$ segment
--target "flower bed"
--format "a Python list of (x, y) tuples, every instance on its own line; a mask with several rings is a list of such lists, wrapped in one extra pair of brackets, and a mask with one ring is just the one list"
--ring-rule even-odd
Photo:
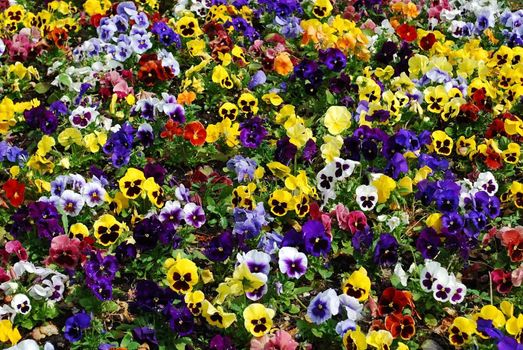
[(0, 162), (0, 344), (7, 349), (341, 349), (523, 349), (523, 218), (523, 167), (521, 162), (523, 81), (523, 12), (517, 4), (491, 1), (379, 1), (217, 0), (55, 1), (0, 0)]

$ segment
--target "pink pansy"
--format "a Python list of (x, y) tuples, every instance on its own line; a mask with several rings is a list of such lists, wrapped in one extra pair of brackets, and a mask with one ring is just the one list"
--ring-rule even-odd
[(265, 345), (268, 344), (269, 340), (270, 339), (268, 335), (264, 335), (261, 337), (255, 337), (251, 339), (250, 346), (250, 350), (263, 350), (265, 349)]
[(71, 239), (66, 235), (61, 235), (53, 238), (51, 242), (51, 246), (49, 250), (49, 256), (45, 262), (47, 264), (54, 263), (64, 268), (70, 269), (74, 269), (80, 261), (81, 257), (80, 245), (81, 243), (79, 239), (75, 238)]
[(289, 333), (283, 330), (280, 330), (275, 333), (274, 337), (271, 338), (268, 343), (265, 344), (264, 350), (295, 350), (299, 345), (292, 337)]
[(358, 231), (363, 230), (367, 225), (367, 217), (362, 211), (356, 210), (349, 213), (348, 222), (348, 223), (350, 230), (353, 234)]
[(0, 267), (0, 283), (6, 282), (10, 280), (11, 279), (10, 277), (4, 269)]
[(331, 215), (334, 214), (336, 215), (336, 219), (338, 223), (339, 228), (346, 231), (350, 230), (349, 225), (349, 210), (342, 204), (337, 204), (334, 211), (331, 212)]
[(321, 221), (325, 229), (326, 234), (330, 237), (331, 241), (332, 239), (332, 234), (331, 230), (332, 228), (331, 226), (332, 222), (331, 218), (328, 214), (322, 213), (321, 216)]
[(516, 287), (520, 287), (523, 282), (523, 264), (515, 270), (514, 271), (513, 270), (511, 274), (512, 284)]
[(28, 256), (27, 252), (22, 245), (18, 240), (13, 240), (15, 241), (10, 241), (5, 244), (5, 248), (6, 252), (12, 254), (16, 254), (19, 259), (25, 261), (27, 260)]

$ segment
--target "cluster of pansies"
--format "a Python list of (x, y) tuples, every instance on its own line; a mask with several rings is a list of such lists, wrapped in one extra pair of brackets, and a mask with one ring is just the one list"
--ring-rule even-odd
[(523, 349), (523, 97), (523, 10), (517, 1), (313, 0), (84, 0), (0, 0), (0, 346), (10, 350), (109, 349), (352, 349)]

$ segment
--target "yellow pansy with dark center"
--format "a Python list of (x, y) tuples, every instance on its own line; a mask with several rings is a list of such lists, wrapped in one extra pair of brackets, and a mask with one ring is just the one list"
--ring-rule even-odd
[(347, 280), (345, 280), (342, 286), (342, 289), (344, 293), (357, 299), (360, 301), (364, 301), (368, 299), (371, 287), (371, 283), (366, 271), (362, 266), (360, 269), (355, 271), (351, 274)]
[(452, 345), (457, 346), (461, 346), (468, 342), (472, 339), (472, 335), (476, 332), (476, 322), (473, 320), (461, 316), (456, 318), (455, 318), (452, 324), (449, 329), (449, 340)]
[(225, 102), (219, 109), (219, 114), (223, 119), (228, 118), (232, 120), (235, 120), (238, 114), (238, 107), (234, 104), (229, 102)]
[(138, 197), (142, 192), (143, 188), (142, 188), (145, 181), (146, 180), (143, 171), (133, 168), (128, 168), (124, 176), (119, 180), (119, 186), (120, 190), (126, 198), (133, 199)]
[(292, 199), (292, 194), (287, 191), (279, 189), (273, 192), (269, 200), (269, 204), (271, 208), (272, 213), (278, 216), (282, 216), (286, 214), (290, 207)]
[(238, 100), (238, 105), (240, 109), (243, 113), (252, 114), (256, 114), (258, 110), (258, 100), (253, 95), (248, 93), (243, 93)]
[(107, 246), (117, 241), (119, 237), (123, 230), (123, 225), (115, 219), (113, 215), (107, 214), (103, 214), (94, 224), (94, 232), (95, 236), (100, 244)]
[(432, 141), (433, 139), (432, 145), (434, 149), (434, 151), (438, 154), (447, 156), (451, 154), (453, 146), (453, 141), (445, 132), (440, 130), (437, 130), (432, 133)]
[(264, 305), (257, 303), (249, 305), (243, 312), (244, 322), (245, 328), (253, 335), (257, 337), (263, 336), (265, 334), (271, 329), (273, 323), (272, 319), (275, 313), (274, 310), (267, 308)]
[(181, 258), (176, 260), (169, 268), (167, 272), (167, 280), (170, 288), (178, 293), (185, 294), (190, 291), (195, 284), (198, 283), (199, 277), (198, 278), (197, 268), (196, 264), (190, 260), (185, 258)]

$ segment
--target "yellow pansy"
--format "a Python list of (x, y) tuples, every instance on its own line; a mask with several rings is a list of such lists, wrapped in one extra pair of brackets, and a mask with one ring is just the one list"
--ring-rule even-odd
[(37, 171), (41, 174), (52, 173), (54, 169), (55, 165), (51, 160), (38, 154), (33, 154), (35, 155), (31, 156), (27, 163), (27, 166), (32, 169)]
[(448, 156), (451, 154), (453, 146), (453, 142), (452, 138), (447, 135), (443, 130), (437, 130), (432, 133), (432, 147), (435, 152), (440, 155)]
[(361, 302), (366, 301), (370, 295), (371, 283), (370, 278), (368, 277), (366, 269), (360, 266), (360, 269), (355, 271), (343, 282), (342, 287), (343, 293), (344, 293), (357, 299)]
[(452, 324), (449, 328), (449, 340), (452, 345), (457, 346), (461, 346), (468, 343), (472, 340), (472, 335), (476, 333), (476, 321), (460, 316), (455, 318)]
[(89, 230), (87, 226), (85, 224), (81, 223), (76, 223), (72, 225), (71, 225), (69, 229), (69, 234), (70, 238), (77, 238), (81, 240), (89, 236)]
[(519, 118), (515, 117), (515, 120), (508, 119), (508, 118), (504, 120), (504, 128), (505, 132), (509, 135), (514, 135), (519, 134), (517, 135), (523, 136), (523, 121)]
[(433, 228), (436, 232), (440, 233), (441, 232), (442, 222), (441, 217), (442, 219), (442, 214), (440, 213), (433, 213), (429, 215), (426, 220), (426, 225), (429, 227)]
[(308, 183), (308, 179), (304, 170), (300, 170), (297, 176), (289, 175), (286, 177), (285, 181), (285, 185), (288, 189), (292, 191), (297, 190), (301, 193), (309, 194), (312, 192), (312, 188)]
[(119, 180), (119, 189), (126, 197), (130, 199), (134, 199), (138, 197), (142, 192), (144, 183), (146, 179), (145, 178), (144, 173), (140, 170), (133, 168), (128, 168), (124, 176)]
[(120, 214), (123, 210), (128, 208), (129, 206), (129, 201), (122, 192), (118, 191), (114, 196), (114, 198), (109, 197), (106, 193), (106, 198), (109, 202), (109, 206), (112, 211), (118, 214)]
[(271, 330), (273, 324), (272, 320), (276, 312), (272, 309), (266, 308), (263, 304), (255, 303), (246, 307), (243, 312), (244, 324), (245, 328), (255, 337), (260, 337), (267, 333)]
[(258, 110), (258, 100), (255, 96), (250, 93), (242, 93), (238, 99), (237, 104), (238, 105), (241, 112), (249, 114), (257, 114)]
[(265, 275), (261, 274), (255, 274), (251, 273), (246, 263), (245, 262), (238, 265), (235, 269), (232, 277), (227, 277), (224, 282), (219, 285), (217, 289), (218, 295), (215, 301), (216, 303), (221, 304), (229, 295), (238, 296), (246, 293), (255, 291), (264, 285), (266, 281)]
[(222, 65), (219, 65), (214, 67), (212, 75), (212, 81), (217, 84), (221, 84), (219, 85), (224, 88), (230, 89), (233, 87), (233, 83), (227, 71)]
[(42, 193), (43, 191), (50, 192), (51, 188), (50, 183), (47, 181), (40, 179), (36, 179), (35, 182), (36, 188), (37, 186), (38, 193)]
[(5, 96), (0, 103), (0, 134), (6, 134), (10, 127), (15, 125), (16, 121), (14, 118), (15, 109), (15, 105), (12, 100)]
[(184, 299), (185, 302), (187, 307), (194, 316), (198, 316), (202, 313), (202, 309), (205, 298), (205, 296), (203, 292), (198, 290), (199, 291), (190, 292), (186, 293)]
[(185, 16), (179, 19), (176, 23), (176, 29), (177, 33), (183, 37), (190, 37), (199, 36), (203, 34), (199, 26), (197, 18), (188, 16)]
[(372, 184), (378, 191), (378, 203), (384, 203), (388, 200), (390, 196), (392, 191), (396, 188), (396, 182), (391, 177), (382, 174), (377, 179), (372, 182)]
[(100, 146), (106, 145), (105, 144), (107, 140), (107, 134), (104, 132), (100, 132), (96, 131), (93, 133), (91, 133), (85, 136), (83, 139), (85, 147), (92, 153), (96, 153), (100, 150)]
[(366, 341), (367, 339), (367, 344), (379, 350), (389, 350), (391, 345), (393, 341), (393, 336), (389, 331), (385, 330), (371, 330), (367, 336)]
[(367, 350), (367, 343), (365, 334), (361, 330), (357, 325), (355, 330), (348, 330), (343, 336), (343, 341), (344, 349), (363, 350)]
[(275, 106), (278, 106), (282, 104), (283, 103), (283, 99), (277, 94), (273, 92), (272, 93), (268, 93), (263, 95), (262, 98), (263, 101), (267, 103), (269, 103)]
[(477, 135), (472, 135), (471, 137), (467, 138), (463, 137), (465, 136), (460, 136), (456, 142), (456, 153), (459, 155), (463, 156), (467, 156), (472, 152), (476, 151), (476, 145), (475, 136)]
[(234, 313), (228, 313), (224, 312), (220, 306), (214, 307), (208, 300), (204, 300), (202, 304), (202, 314), (206, 320), (210, 325), (215, 326), (221, 328), (228, 328), (232, 323), (236, 321), (236, 317)]
[(343, 138), (339, 135), (335, 136), (329, 135), (324, 135), (324, 144), (320, 148), (321, 154), (323, 159), (328, 163), (332, 162), (336, 158), (340, 156), (340, 151), (343, 144)]
[(110, 214), (105, 214), (101, 216), (94, 222), (93, 227), (94, 234), (100, 244), (104, 246), (108, 246), (116, 242), (122, 233), (125, 227), (125, 225), (116, 220), (116, 218)]
[(67, 149), (69, 147), (74, 144), (80, 145), (81, 146), (83, 144), (82, 135), (80, 131), (78, 129), (74, 128), (65, 128), (58, 136), (58, 141), (61, 145)]
[(330, 0), (316, 0), (313, 5), (312, 12), (315, 16), (319, 18), (323, 18), (328, 16), (331, 14), (333, 7)]
[(229, 118), (225, 118), (221, 123), (221, 129), (226, 143), (228, 147), (234, 147), (239, 144), (238, 136), (240, 135), (239, 127), (240, 127), (239, 123), (235, 122), (233, 123)]
[(48, 4), (48, 6), (49, 10), (53, 11), (57, 11), (62, 14), (65, 15), (69, 14), (71, 11), (70, 4), (64, 1), (53, 1)]
[(9, 73), (13, 73), (15, 74), (17, 78), (22, 79), (26, 76), (28, 70), (27, 69), (21, 62), (16, 62), (15, 64), (11, 65), (9, 65), (8, 71)]
[[(475, 321), (479, 318), (492, 321), (492, 325), (498, 329), (504, 326), (506, 321), (503, 312), (493, 305), (486, 305), (481, 308), (480, 312), (473, 315)], [(488, 337), (487, 335), (479, 332), (478, 333), (482, 338), (487, 339)]]
[(434, 113), (442, 113), (444, 105), (448, 102), (448, 95), (446, 90), (443, 85), (435, 86), (430, 86), (424, 90), (424, 98), (426, 103), (428, 104), (427, 109)]
[(238, 107), (234, 104), (230, 102), (226, 102), (220, 106), (219, 110), (219, 114), (223, 119), (228, 118), (232, 120), (235, 120), (237, 116), (239, 111)]
[(460, 97), (454, 97), (444, 105), (443, 109), (440, 115), (443, 120), (446, 121), (453, 119), (459, 115), (460, 109), (461, 106), (466, 103), (465, 99), (464, 99)]
[(284, 105), (279, 111), (276, 115), (275, 120), (276, 124), (283, 124), (291, 117), (295, 117), (296, 115), (295, 110), (295, 106), (291, 105)]
[(271, 162), (266, 165), (269, 170), (277, 177), (279, 178), (283, 178), (290, 174), (290, 168), (287, 166), (279, 162), (275, 161)]
[(285, 190), (279, 189), (273, 192), (270, 197), (268, 201), (270, 208), (271, 212), (275, 215), (279, 216), (283, 216), (290, 210), (292, 210), (293, 202), (293, 198), (290, 192)]
[(5, 343), (9, 341), (12, 345), (15, 345), (22, 338), (21, 335), (16, 327), (14, 327), (10, 320), (0, 320), (0, 341), (1, 343)]
[(504, 151), (502, 153), (503, 160), (507, 163), (512, 164), (517, 164), (519, 161), (520, 156), (521, 152), (521, 148), (519, 144), (512, 142), (506, 147), (508, 148)]
[(194, 39), (187, 42), (187, 48), (192, 56), (201, 56), (206, 54), (206, 44), (204, 40), (200, 39)]
[(409, 68), (410, 77), (415, 78), (419, 77), (420, 75), (424, 74), (428, 71), (427, 68), (429, 64), (429, 60), (426, 56), (417, 54), (416, 54), (410, 58), (408, 62)]
[(384, 68), (376, 68), (375, 72), (374, 73), (377, 77), (383, 80), (389, 80), (394, 74), (394, 69), (392, 66), (388, 65)]
[(111, 2), (108, 0), (86, 0), (83, 6), (85, 11), (90, 16), (94, 16), (92, 15), (99, 14), (104, 15), (111, 6)]
[(43, 135), (40, 141), (38, 142), (37, 147), (37, 154), (44, 156), (49, 152), (56, 143), (53, 137), (47, 135)]
[(155, 181), (153, 177), (148, 177), (150, 178), (147, 178), (143, 185), (143, 189), (146, 191), (148, 199), (158, 208), (162, 208), (165, 203), (164, 198), (164, 191), (162, 187), (158, 184)]
[(406, 176), (401, 179), (397, 182), (399, 193), (403, 196), (405, 196), (413, 192), (413, 181), (410, 177)]
[(186, 258), (177, 257), (176, 261), (173, 259), (168, 259), (164, 264), (165, 268), (167, 268), (167, 281), (170, 288), (177, 293), (185, 294), (191, 291), (194, 285), (198, 283), (199, 280), (197, 267), (194, 262)]
[(344, 131), (350, 126), (351, 122), (351, 115), (346, 106), (332, 106), (328, 108), (328, 109), (325, 115), (324, 124), (332, 135), (336, 135), (340, 134)]
[(291, 139), (288, 141), (295, 145), (299, 148), (303, 147), (309, 139), (311, 139), (313, 135), (312, 130), (308, 128), (301, 122), (297, 122), (292, 125), (286, 128), (286, 132), (288, 137)]

